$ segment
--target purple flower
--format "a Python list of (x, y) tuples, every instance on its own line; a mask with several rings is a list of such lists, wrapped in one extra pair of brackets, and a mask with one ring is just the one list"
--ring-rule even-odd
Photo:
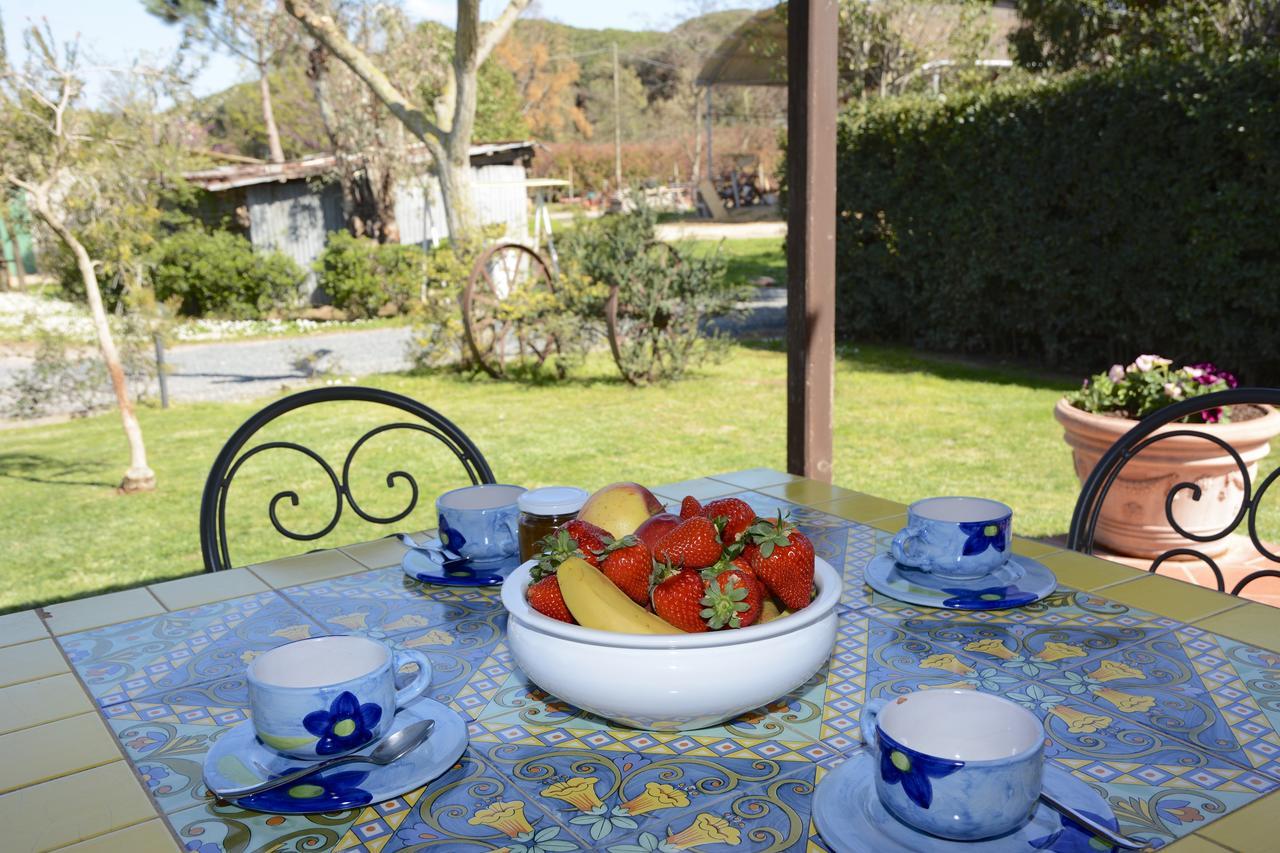
[(1114, 383), (1119, 383), (1125, 378), (1125, 367), (1122, 365), (1117, 363), (1112, 365), (1107, 374), (1109, 379)]
[(1228, 388), (1238, 388), (1238, 379), (1234, 374), (1218, 367), (1210, 361), (1192, 365), (1188, 365), (1185, 369), (1202, 385), (1211, 385), (1221, 381), (1225, 382)]

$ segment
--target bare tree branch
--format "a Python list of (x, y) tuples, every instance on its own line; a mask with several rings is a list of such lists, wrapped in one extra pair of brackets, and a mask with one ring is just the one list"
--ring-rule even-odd
[(508, 4), (495, 20), (482, 27), (478, 45), (473, 60), (473, 68), (477, 68), (484, 63), (494, 48), (505, 36), (521, 13), (531, 5), (532, 0), (509, 0)]
[(322, 44), (334, 55), (343, 61), (405, 125), (417, 137), (434, 149), (433, 142), (443, 142), (447, 133), (428, 118), (422, 109), (408, 100), (366, 54), (350, 41), (331, 16), (320, 12), (309, 0), (284, 0), (286, 9)]

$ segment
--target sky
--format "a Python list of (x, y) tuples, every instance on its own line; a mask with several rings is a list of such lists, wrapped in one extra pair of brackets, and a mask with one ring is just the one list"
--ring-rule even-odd
[[(79, 34), (82, 54), (89, 64), (118, 67), (149, 57), (155, 64), (169, 57), (179, 42), (179, 31), (146, 13), (140, 0), (0, 0), (0, 16), (3, 20), (10, 61), (19, 65), (25, 55), (20, 31), (43, 18), (47, 19), (57, 40), (65, 41)], [(524, 15), (546, 18), (585, 28), (654, 29), (666, 30), (685, 18), (717, 8), (763, 8), (773, 3), (766, 0), (580, 0), (536, 0), (533, 8)], [(224, 55), (212, 55), (194, 80), (194, 91), (199, 96), (210, 94), (249, 77), (247, 69), (237, 60)], [(456, 5), (454, 0), (400, 0), (408, 15), (415, 20), (432, 19), (453, 25)], [(488, 19), (498, 14), (506, 0), (482, 0), (482, 17)], [(92, 82), (89, 98), (94, 99)]]

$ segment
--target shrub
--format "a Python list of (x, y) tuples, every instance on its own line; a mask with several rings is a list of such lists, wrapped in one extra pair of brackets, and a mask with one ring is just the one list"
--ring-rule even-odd
[(416, 245), (380, 244), (369, 238), (356, 237), (346, 232), (334, 232), (329, 235), (324, 251), (313, 265), (318, 277), (318, 283), (335, 305), (355, 317), (374, 316), (387, 305), (401, 311), (412, 301), (418, 298), (428, 275), (428, 255)]
[(224, 231), (191, 228), (178, 231), (161, 240), (155, 251), (151, 276), (156, 298), (163, 302), (177, 298), (180, 313), (190, 316), (218, 315), (238, 319), (255, 318), (275, 307), (294, 302), (298, 297), (305, 274), (292, 259), (278, 252), (255, 252), (249, 240), (242, 236)]
[(1180, 362), (1196, 357), (1236, 365), (1251, 383), (1280, 376), (1280, 338), (1264, 332), (1280, 324), (1280, 240), (1275, 239), (1280, 204), (1280, 57), (1255, 54), (1215, 67), (1155, 60), (968, 94), (946, 100), (909, 97), (853, 104), (842, 118), (838, 140), (838, 322), (841, 335), (937, 349), (998, 354), (1095, 369), (1133, 352), (1162, 351)]
[[(0, 399), (8, 416), (18, 420), (66, 412), (78, 418), (112, 406), (117, 402), (105, 363), (95, 350), (86, 350), (79, 342), (62, 332), (39, 329), (37, 350), (31, 367), (14, 372), (7, 387), (0, 389)], [(156, 365), (152, 345), (133, 315), (126, 315), (126, 320), (115, 332), (115, 339), (130, 391), (138, 402), (146, 399), (156, 380)]]
[(625, 380), (635, 384), (681, 378), (688, 370), (723, 352), (723, 342), (708, 329), (706, 321), (729, 312), (741, 294), (725, 284), (726, 263), (719, 252), (695, 255), (655, 241), (656, 213), (643, 207), (629, 214), (613, 214), (580, 224), (563, 238), (560, 249), (561, 281), (574, 285), (563, 289), (568, 311), (583, 318), (598, 318), (604, 315), (604, 303), (612, 286), (618, 286), (617, 340), (611, 342), (614, 359)]

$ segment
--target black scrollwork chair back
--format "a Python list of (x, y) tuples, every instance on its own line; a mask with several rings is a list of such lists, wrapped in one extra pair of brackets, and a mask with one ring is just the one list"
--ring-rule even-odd
[[(1237, 388), (1188, 399), (1163, 408), (1145, 417), (1112, 445), (1099, 461), (1083, 486), (1073, 513), (1068, 539), (1069, 549), (1092, 554), (1099, 517), (1108, 493), (1127, 463), (1152, 444), (1180, 436), (1192, 436), (1213, 444), (1229, 456), (1238, 468), (1244, 496), (1232, 520), (1220, 530), (1197, 534), (1183, 528), (1174, 516), (1175, 498), (1186, 491), (1195, 502), (1201, 499), (1202, 487), (1193, 481), (1174, 484), (1165, 497), (1165, 519), (1177, 534), (1195, 543), (1213, 542), (1224, 539), (1245, 523), (1248, 536), (1258, 553), (1277, 567), (1256, 570), (1240, 579), (1229, 592), (1236, 595), (1260, 578), (1280, 578), (1280, 555), (1269, 549), (1258, 534), (1258, 512), (1268, 489), (1280, 474), (1280, 467), (1272, 471), (1259, 482), (1255, 482), (1249, 466), (1238, 451), (1221, 437), (1205, 431), (1176, 428), (1185, 418), (1208, 410), (1234, 406), (1265, 405), (1280, 408), (1280, 388)], [(1218, 591), (1227, 592), (1222, 569), (1212, 557), (1192, 547), (1175, 547), (1157, 556), (1148, 570), (1154, 573), (1168, 560), (1180, 558), (1202, 561), (1214, 574)], [(1160, 432), (1166, 425), (1174, 428)]]
[[(203, 491), (200, 515), (200, 534), (203, 559), (207, 572), (231, 568), (226, 523), (228, 493), (234, 477), (247, 461), (267, 451), (286, 450), (299, 453), (318, 465), (332, 486), (334, 503), (331, 517), (320, 529), (300, 532), (289, 528), (279, 517), (278, 508), (282, 500), (297, 508), (301, 498), (296, 490), (288, 489), (278, 492), (268, 501), (267, 512), (273, 527), (280, 535), (299, 542), (318, 540), (335, 529), (347, 508), (364, 521), (375, 525), (393, 525), (409, 517), (420, 499), (418, 480), (405, 470), (392, 470), (385, 478), (388, 489), (407, 489), (408, 501), (401, 511), (379, 516), (361, 506), (351, 490), (351, 470), (358, 453), (370, 440), (394, 430), (421, 432), (439, 441), (457, 460), (471, 484), (495, 482), (492, 472), (481, 452), (465, 434), (441, 414), (414, 399), (393, 392), (361, 386), (339, 386), (307, 390), (276, 401), (249, 418), (229, 439), (212, 466)], [(361, 402), (392, 408), (399, 419), (381, 424), (357, 437), (342, 461), (339, 472), (315, 450), (291, 441), (267, 441), (245, 449), (254, 436), (271, 422), (292, 411), (315, 404)]]

